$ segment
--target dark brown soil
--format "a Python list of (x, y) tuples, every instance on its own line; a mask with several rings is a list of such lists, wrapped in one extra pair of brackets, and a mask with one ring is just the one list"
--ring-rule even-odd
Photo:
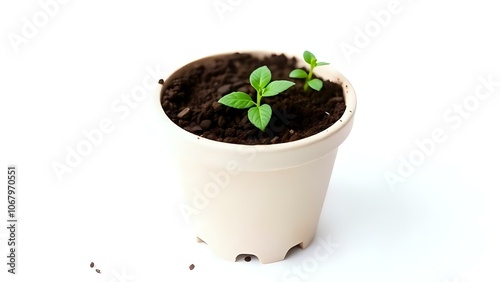
[[(296, 68), (297, 58), (288, 58), (284, 55), (272, 55), (262, 59), (243, 53), (236, 53), (194, 63), (192, 67), (180, 69), (171, 79), (165, 81), (161, 100), (163, 108), (168, 117), (181, 128), (205, 138), (223, 142), (254, 145), (259, 144), (274, 144), (295, 141), (315, 134), (327, 128), (338, 120), (345, 111), (345, 103), (341, 85), (323, 79), (324, 85), (320, 92), (311, 90), (305, 94), (303, 90), (303, 80), (289, 78), (288, 74)], [(282, 79), (293, 81), (297, 84), (284, 92), (274, 97), (263, 97), (262, 102), (270, 105), (273, 110), (273, 115), (265, 132), (261, 131), (249, 122), (247, 116), (248, 110), (241, 110), (228, 107), (217, 102), (221, 97), (234, 91), (242, 91), (248, 93), (255, 99), (256, 92), (249, 83), (249, 77), (252, 71), (266, 64), (272, 73), (272, 81)]]

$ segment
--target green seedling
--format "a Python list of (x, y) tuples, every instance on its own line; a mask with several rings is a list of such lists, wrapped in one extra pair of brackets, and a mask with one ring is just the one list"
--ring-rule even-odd
[(315, 67), (320, 66), (329, 65), (329, 63), (323, 62), (317, 62), (316, 56), (307, 50), (303, 52), (303, 57), (306, 63), (310, 64), (309, 73), (308, 73), (302, 69), (295, 69), (288, 75), (292, 78), (296, 78), (305, 79), (304, 87), (304, 91), (308, 91), (309, 87), (319, 92), (323, 86), (323, 82), (317, 78), (313, 78), (313, 71)]
[(294, 85), (296, 83), (284, 80), (278, 80), (271, 82), (271, 72), (267, 66), (262, 66), (253, 71), (250, 76), (250, 83), (257, 92), (256, 102), (255, 103), (249, 94), (242, 92), (233, 92), (224, 96), (218, 100), (219, 103), (231, 107), (239, 109), (248, 109), (248, 118), (250, 122), (262, 131), (264, 131), (270, 121), (272, 114), (272, 108), (267, 104), (261, 104), (261, 99), (264, 97), (269, 97), (277, 95)]

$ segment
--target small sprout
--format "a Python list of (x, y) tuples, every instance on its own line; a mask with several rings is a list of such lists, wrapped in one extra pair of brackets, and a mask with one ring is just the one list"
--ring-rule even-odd
[(296, 78), (305, 79), (304, 87), (304, 91), (308, 91), (309, 87), (319, 92), (323, 86), (323, 82), (317, 78), (312, 79), (314, 67), (320, 66), (329, 65), (329, 63), (323, 62), (317, 62), (316, 56), (307, 50), (303, 52), (303, 57), (306, 63), (310, 65), (309, 73), (301, 69), (295, 69), (288, 75), (292, 78)]
[(239, 109), (248, 109), (248, 118), (251, 123), (262, 131), (264, 131), (270, 121), (272, 114), (272, 108), (267, 104), (261, 104), (262, 97), (269, 97), (277, 95), (294, 85), (296, 83), (284, 80), (271, 81), (271, 72), (267, 66), (262, 66), (253, 71), (250, 76), (250, 83), (257, 92), (257, 98), (255, 103), (249, 94), (242, 92), (233, 92), (224, 96), (218, 100), (219, 103), (231, 107)]

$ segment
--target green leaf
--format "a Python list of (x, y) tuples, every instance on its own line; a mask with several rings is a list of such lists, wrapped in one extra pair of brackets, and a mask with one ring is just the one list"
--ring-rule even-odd
[(311, 64), (313, 60), (317, 59), (316, 58), (312, 53), (306, 50), (305, 52), (304, 50), (303, 56), (304, 60), (309, 64)]
[(315, 65), (320, 66), (329, 65), (329, 63), (323, 62), (319, 62)]
[(309, 86), (313, 89), (317, 91), (320, 91), (323, 86), (323, 82), (319, 79), (315, 78), (315, 79), (310, 80), (308, 83)]
[(307, 72), (301, 69), (296, 69), (291, 72), (290, 71), (289, 77), (294, 78), (306, 78), (307, 76)]
[(250, 76), (250, 82), (254, 89), (258, 91), (264, 89), (271, 79), (271, 72), (267, 66), (262, 66), (253, 71)]
[(262, 131), (264, 131), (268, 124), (271, 118), (272, 112), (271, 108), (268, 104), (264, 104), (259, 107), (258, 106), (250, 108), (248, 111), (248, 117), (250, 122)]
[(231, 93), (226, 95), (219, 99), (218, 102), (227, 106), (239, 109), (244, 109), (249, 108), (255, 105), (255, 104), (252, 99), (249, 95), (243, 92), (233, 92)]
[(296, 84), (292, 82), (285, 80), (277, 80), (268, 84), (266, 88), (264, 90), (262, 94), (263, 97), (268, 97), (277, 95), (286, 90)]

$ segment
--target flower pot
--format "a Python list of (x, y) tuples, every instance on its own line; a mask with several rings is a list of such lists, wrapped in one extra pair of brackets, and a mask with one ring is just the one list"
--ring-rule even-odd
[[(338, 148), (351, 131), (356, 105), (356, 97), (353, 87), (342, 74), (327, 66), (315, 69), (315, 74), (339, 84), (343, 87), (346, 109), (340, 120), (321, 132), (309, 137), (291, 142), (268, 145), (246, 145), (226, 143), (207, 139), (186, 131), (171, 121), (164, 112), (159, 100), (157, 109), (171, 137), (169, 146), (175, 153), (175, 161), (179, 171), (183, 194), (182, 210), (191, 222), (195, 235), (200, 241), (204, 241), (218, 257), (233, 261), (241, 254), (253, 254), (264, 264), (283, 260), (289, 250), (294, 246), (307, 247), (314, 238), (331, 175)], [(163, 84), (161, 93), (174, 77), (176, 73), (191, 67), (194, 62), (182, 67), (167, 78)], [(260, 56), (271, 54), (266, 52), (252, 52)]]

